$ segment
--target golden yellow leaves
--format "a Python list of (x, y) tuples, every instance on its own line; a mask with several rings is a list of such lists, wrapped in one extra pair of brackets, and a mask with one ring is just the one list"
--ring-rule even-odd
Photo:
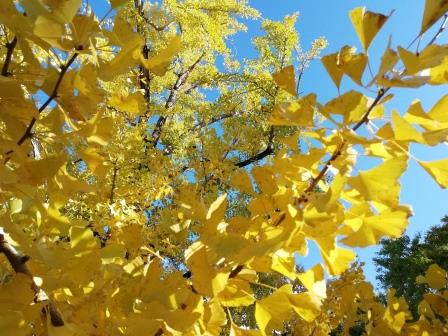
[(441, 268), (436, 264), (433, 264), (429, 266), (429, 267), (426, 271), (425, 276), (419, 276), (417, 279), (417, 283), (427, 283), (431, 288), (440, 290), (440, 289), (444, 288), (448, 288), (448, 275), (447, 271)]
[(342, 115), (344, 124), (348, 124), (353, 123), (360, 121), (367, 110), (367, 98), (359, 92), (355, 91), (349, 91), (332, 100), (327, 103), (321, 111), (324, 115), (328, 117), (332, 114)]
[[(32, 289), (32, 279), (30, 276), (19, 273), (14, 276), (9, 283), (2, 284), (0, 287), (0, 328), (2, 332), (2, 335), (8, 336), (27, 335), (31, 332), (31, 328), (28, 324), (29, 319), (30, 320), (38, 319), (40, 311), (43, 307), (42, 303), (33, 303), (34, 293)], [(34, 305), (30, 306), (32, 302)]]
[(72, 226), (69, 231), (70, 237), (70, 241), (72, 249), (77, 249), (81, 251), (88, 250), (92, 248), (97, 247), (97, 242), (96, 242), (91, 229), (83, 227)]
[(213, 297), (219, 294), (226, 286), (229, 274), (216, 271), (213, 266), (213, 261), (207, 252), (207, 247), (200, 242), (196, 242), (188, 248), (185, 254), (185, 258), (188, 266), (192, 274), (193, 285), (196, 291), (205, 296)]
[(404, 155), (386, 161), (381, 165), (375, 168), (365, 172), (360, 172), (358, 176), (350, 177), (348, 183), (353, 188), (354, 188), (365, 201), (371, 201), (378, 202), (391, 207), (394, 207), (398, 205), (399, 195), (400, 189), (398, 181), (399, 177), (403, 174), (406, 168), (408, 158)]
[(440, 160), (431, 162), (424, 162), (420, 161), (419, 163), (434, 179), (439, 185), (442, 188), (448, 188), (448, 159), (444, 159)]
[(48, 2), (45, 6), (40, 2), (25, 0), (21, 2), (21, 3), (30, 19), (33, 20), (33, 33), (38, 37), (52, 46), (67, 51), (74, 48), (76, 43), (76, 38), (68, 32), (65, 25), (72, 22), (81, 5), (81, 0), (68, 0), (56, 2)]
[(296, 90), (297, 90), (293, 65), (290, 65), (273, 74), (272, 75), (273, 78), (275, 82), (278, 86), (294, 96), (296, 95)]
[(339, 88), (343, 76), (346, 75), (350, 77), (353, 81), (359, 85), (362, 85), (362, 77), (365, 68), (367, 64), (367, 56), (364, 54), (356, 54), (355, 47), (345, 46), (337, 53), (335, 53), (322, 57), (322, 62), (337, 88)]
[(114, 94), (109, 100), (109, 103), (112, 107), (124, 112), (126, 112), (131, 116), (139, 116), (143, 115), (146, 108), (146, 103), (143, 96), (140, 92), (135, 92), (124, 97), (121, 93)]
[(110, 0), (111, 6), (111, 7), (115, 9), (124, 5), (128, 2), (130, 1), (128, 0)]
[(350, 11), (349, 15), (353, 25), (365, 51), (369, 48), (370, 44), (378, 32), (387, 20), (388, 16), (378, 13), (368, 11), (366, 12), (364, 7), (359, 7)]
[(172, 61), (173, 57), (177, 55), (182, 49), (182, 45), (180, 36), (176, 36), (171, 38), (164, 49), (160, 50), (156, 55), (152, 56), (147, 60), (142, 57), (141, 56), (140, 60), (145, 67), (150, 71), (158, 76), (163, 76), (166, 72), (168, 68)]
[(243, 279), (233, 278), (228, 280), (227, 284), (223, 291), (220, 292), (217, 298), (222, 305), (227, 307), (231, 307), (248, 306), (252, 304), (256, 301), (253, 295), (253, 292), (248, 281)]
[(327, 298), (326, 290), (326, 286), (323, 267), (319, 263), (312, 268), (305, 272), (298, 275), (298, 278), (302, 284), (306, 287), (309, 292), (313, 293), (322, 298)]
[(448, 2), (445, 0), (425, 0), (425, 7), (421, 26), (420, 33), (421, 35), (428, 29), (444, 14), (448, 11)]
[(271, 125), (288, 126), (311, 126), (313, 123), (314, 114), (316, 107), (316, 94), (311, 94), (292, 102), (286, 102), (275, 105), (270, 117), (269, 121)]
[(377, 215), (367, 216), (363, 218), (361, 227), (341, 241), (346, 245), (354, 247), (365, 247), (377, 244), (381, 238), (385, 236), (394, 238), (402, 235), (408, 224), (408, 218), (411, 214), (410, 209), (403, 206), (395, 210), (388, 209), (382, 212)]
[(269, 296), (256, 302), (255, 317), (258, 325), (263, 335), (270, 335), (273, 329), (281, 329), (283, 326), (283, 322), (287, 320), (291, 317), (291, 308), (294, 310), (296, 314), (309, 323), (314, 320), (320, 312), (321, 300), (311, 293), (306, 293), (292, 294), (292, 285), (284, 285)]

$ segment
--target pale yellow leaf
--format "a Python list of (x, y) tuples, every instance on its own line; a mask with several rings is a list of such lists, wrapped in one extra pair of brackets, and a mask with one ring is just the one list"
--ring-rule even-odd
[(389, 17), (379, 13), (370, 12), (370, 11), (365, 12), (365, 7), (359, 7), (350, 11), (349, 15), (356, 32), (364, 49), (367, 50), (378, 32), (387, 20)]
[(420, 161), (419, 163), (433, 178), (439, 185), (442, 188), (447, 188), (448, 186), (448, 159), (441, 159), (441, 160), (429, 162), (424, 162)]

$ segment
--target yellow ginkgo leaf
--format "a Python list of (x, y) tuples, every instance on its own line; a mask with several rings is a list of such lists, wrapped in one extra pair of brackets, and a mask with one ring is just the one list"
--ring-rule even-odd
[(313, 123), (314, 113), (316, 106), (316, 94), (311, 94), (292, 102), (288, 102), (282, 103), (275, 105), (272, 112), (269, 120), (270, 124), (274, 125), (285, 126), (311, 126)]
[(348, 46), (344, 46), (341, 50), (339, 54), (339, 60), (338, 64), (341, 70), (347, 75), (356, 83), (359, 85), (362, 85), (361, 81), (365, 68), (367, 64), (367, 56), (364, 54), (355, 54), (355, 48)]
[(53, 17), (46, 15), (42, 15), (37, 17), (34, 24), (34, 34), (52, 46), (66, 51), (70, 50), (73, 46), (67, 39), (62, 38), (65, 32), (64, 25), (57, 21)]
[(180, 36), (174, 36), (169, 42), (165, 48), (161, 50), (155, 55), (146, 60), (146, 59), (141, 58), (141, 61), (146, 68), (158, 76), (164, 76), (170, 64), (171, 64), (173, 57), (177, 55), (182, 49), (182, 44)]
[(319, 297), (312, 293), (306, 292), (290, 295), (288, 297), (293, 309), (301, 318), (307, 322), (311, 322), (314, 321), (321, 311), (321, 307), (322, 303)]
[(216, 226), (219, 222), (223, 220), (225, 212), (227, 208), (227, 194), (223, 194), (214, 201), (210, 206), (208, 211), (206, 215), (207, 225), (211, 227), (216, 227)]
[(425, 277), (421, 276), (417, 277), (417, 283), (427, 283), (431, 288), (436, 289), (448, 288), (448, 276), (447, 271), (441, 268), (436, 264), (431, 264), (428, 268), (425, 273)]
[(239, 170), (232, 178), (231, 182), (232, 186), (250, 195), (251, 194), (253, 193), (253, 185), (248, 173), (244, 170)]
[(408, 218), (411, 212), (410, 209), (403, 206), (396, 210), (386, 210), (379, 214), (363, 218), (361, 227), (355, 232), (342, 240), (342, 243), (349, 246), (356, 247), (365, 247), (377, 244), (380, 239), (385, 236), (393, 238), (399, 237), (405, 229), (408, 223)]
[(432, 109), (428, 112), (428, 116), (439, 123), (443, 124), (448, 123), (448, 113), (446, 112), (448, 109), (448, 94), (444, 96), (431, 108)]
[(20, 307), (21, 309), (33, 302), (34, 294), (32, 288), (32, 278), (27, 275), (22, 273), (18, 273), (11, 279), (13, 280), (1, 285), (0, 288), (0, 302), (2, 302), (2, 306), (6, 306), (8, 305)]
[(51, 15), (63, 24), (71, 23), (73, 19), (80, 8), (82, 1), (83, 0), (63, 0), (65, 1), (60, 1), (54, 2), (52, 2), (57, 4), (58, 5), (52, 7), (52, 11)]
[(223, 306), (232, 307), (248, 306), (254, 303), (255, 299), (253, 295), (253, 292), (248, 281), (233, 278), (228, 281), (227, 285), (223, 291), (221, 291), (217, 297), (219, 301)]
[(292, 280), (296, 279), (297, 275), (295, 271), (296, 264), (295, 261), (295, 257), (293, 253), (289, 252), (284, 249), (279, 249), (281, 250), (276, 251), (272, 257), (272, 262), (271, 269), (280, 273)]
[(406, 74), (415, 74), (422, 70), (435, 67), (441, 64), (448, 55), (448, 48), (445, 46), (434, 45), (430, 45), (422, 51), (417, 55), (403, 48), (398, 47), (398, 51), (401, 59), (406, 67)]
[(296, 96), (296, 83), (295, 78), (294, 69), (293, 65), (289, 65), (278, 72), (272, 74), (272, 76), (275, 82), (278, 86), (286, 91), (292, 95)]
[(376, 201), (389, 206), (394, 206), (398, 205), (400, 187), (398, 181), (399, 178), (403, 173), (407, 165), (407, 156), (403, 155), (386, 161), (381, 165), (368, 171), (360, 172), (358, 176), (350, 177), (348, 183), (352, 187), (357, 190), (364, 199), (368, 201)]
[(399, 141), (414, 141), (422, 144), (426, 143), (421, 133), (419, 132), (410, 124), (403, 118), (399, 114), (397, 111), (392, 111), (392, 119), (394, 134), (394, 138)]
[(430, 80), (430, 84), (435, 85), (439, 85), (448, 83), (448, 57), (446, 57), (440, 65), (430, 68), (430, 75), (431, 79)]
[(119, 53), (109, 62), (100, 64), (99, 74), (101, 78), (106, 81), (111, 81), (119, 75), (125, 72), (132, 66), (136, 65), (140, 56), (141, 52), (141, 48), (144, 43), (143, 39), (137, 35), (132, 35), (132, 38), (126, 41), (126, 44), (122, 45)]
[(325, 68), (336, 86), (339, 89), (342, 78), (344, 74), (344, 72), (339, 68), (338, 63), (338, 53), (335, 53), (323, 56), (321, 60)]
[(359, 7), (350, 11), (349, 15), (356, 32), (365, 51), (368, 49), (370, 44), (378, 32), (387, 20), (389, 17), (379, 13), (370, 12), (370, 11), (365, 12), (365, 7)]
[(380, 65), (379, 70), (375, 78), (382, 78), (387, 72), (392, 71), (397, 62), (398, 62), (399, 58), (397, 54), (391, 47), (391, 40), (390, 38), (386, 49), (386, 50), (381, 58), (381, 62)]
[(255, 318), (262, 335), (270, 335), (273, 329), (281, 328), (283, 325), (283, 321), (287, 320), (290, 314), (290, 310), (288, 294), (291, 292), (290, 287), (292, 285), (286, 285), (275, 291), (272, 295), (256, 302), (255, 314)]
[(448, 11), (448, 0), (425, 0), (425, 7), (421, 27), (420, 34), (422, 34), (428, 29), (443, 15)]
[(326, 286), (324, 274), (324, 270), (321, 264), (318, 264), (304, 273), (298, 274), (298, 278), (303, 285), (311, 292), (317, 295), (322, 298), (326, 298)]
[(330, 101), (326, 104), (322, 110), (322, 113), (325, 115), (336, 114), (344, 116), (344, 123), (352, 123), (360, 121), (366, 112), (368, 107), (367, 106), (367, 98), (359, 92), (352, 90)]
[(344, 74), (350, 77), (353, 81), (359, 85), (362, 85), (362, 76), (364, 72), (365, 68), (367, 64), (367, 56), (364, 54), (355, 54), (355, 48), (348, 46), (344, 46), (339, 52), (322, 57), (322, 61), (327, 71), (331, 77), (336, 86), (339, 88), (341, 80)]
[(436, 122), (432, 119), (430, 117), (424, 110), (419, 100), (414, 100), (409, 107), (406, 113), (404, 114), (403, 119), (407, 121), (408, 123), (412, 123), (417, 124), (426, 130), (433, 130), (436, 126)]
[(93, 231), (89, 228), (83, 227), (72, 226), (69, 231), (71, 247), (76, 249), (83, 250), (91, 249), (97, 247), (97, 243), (93, 235)]
[(146, 105), (145, 99), (142, 94), (138, 92), (135, 92), (129, 95), (125, 96), (118, 93), (113, 95), (109, 100), (109, 105), (121, 111), (129, 113), (132, 116), (136, 116), (143, 115), (145, 111)]
[(81, 158), (87, 165), (90, 170), (95, 174), (101, 177), (102, 177), (106, 174), (106, 170), (103, 164), (105, 160), (103, 156), (99, 154), (97, 150), (93, 147), (90, 147), (80, 152), (79, 154)]
[(8, 167), (4, 165), (1, 165), (0, 168), (0, 183), (3, 184), (11, 184), (15, 183), (19, 181), (19, 176), (12, 170)]
[(419, 162), (420, 166), (422, 166), (433, 178), (439, 185), (442, 188), (447, 188), (448, 186), (448, 159), (441, 159), (441, 160), (429, 162)]
[(219, 272), (216, 271), (213, 266), (212, 261), (207, 252), (207, 247), (199, 241), (197, 241), (191, 245), (185, 252), (185, 257), (188, 267), (192, 274), (192, 280), (194, 289), (200, 294), (211, 297), (218, 295), (226, 286), (228, 278), (228, 274)]
[(327, 271), (332, 275), (338, 275), (345, 271), (345, 270), (349, 268), (351, 262), (355, 259), (356, 255), (354, 251), (339, 247), (336, 243), (336, 236), (331, 235), (324, 237), (314, 238), (320, 249), (320, 252), (324, 260)]

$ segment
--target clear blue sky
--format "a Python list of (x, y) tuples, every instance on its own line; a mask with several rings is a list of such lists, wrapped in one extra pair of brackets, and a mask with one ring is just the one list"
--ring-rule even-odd
[[(326, 0), (249, 0), (250, 4), (259, 10), (264, 18), (275, 19), (280, 19), (285, 15), (296, 11), (300, 12), (297, 27), (301, 35), (302, 46), (305, 51), (316, 37), (325, 36), (329, 42), (329, 46), (324, 53), (334, 52), (347, 44), (356, 46), (361, 51), (361, 47), (348, 17), (348, 12), (352, 9), (359, 6), (366, 6), (368, 10), (389, 14), (392, 10), (396, 10), (374, 41), (369, 51), (374, 71), (384, 49), (391, 34), (392, 36), (392, 46), (407, 46), (418, 34), (424, 4), (423, 0), (392, 1), (382, 0), (361, 1), (351, 0), (338, 1)], [(424, 232), (429, 226), (438, 224), (441, 217), (448, 213), (448, 191), (440, 189), (438, 185), (414, 162), (410, 160), (409, 169), (401, 180), (402, 186), (401, 203), (412, 204), (415, 214), (411, 219), (407, 232), (412, 235), (419, 231)], [(422, 89), (397, 89), (392, 92), (397, 96), (388, 106), (404, 113), (412, 100), (419, 98), (426, 109), (430, 108), (441, 96), (447, 93), (447, 85)], [(320, 62), (316, 60), (304, 76), (301, 89), (305, 92), (317, 92), (320, 102), (325, 102), (339, 94)], [(434, 148), (429, 148), (422, 146), (413, 146), (411, 151), (417, 158), (425, 160), (433, 160), (448, 157), (448, 148), (445, 144)], [(367, 277), (370, 281), (375, 282), (375, 269), (372, 262), (377, 247), (357, 250), (360, 260), (366, 262), (365, 272)], [(241, 56), (245, 49), (250, 56), (254, 50), (247, 45), (251, 35), (259, 33), (259, 23), (249, 23), (250, 29), (247, 37), (238, 38), (237, 45)], [(314, 257), (319, 253), (316, 248), (310, 248), (310, 258), (298, 261), (308, 267), (314, 264), (318, 258)], [(351, 89), (352, 85), (349, 79), (344, 79), (341, 92)], [(448, 32), (440, 38), (439, 43), (447, 43)]]
[[(369, 10), (389, 14), (392, 10), (396, 10), (374, 41), (369, 51), (372, 66), (375, 72), (379, 60), (391, 34), (393, 47), (400, 45), (405, 47), (418, 35), (425, 0), (403, 0), (399, 1), (375, 0), (366, 1), (346, 0), (339, 1), (331, 0), (249, 0), (250, 5), (259, 10), (264, 18), (279, 20), (288, 14), (299, 11), (300, 15), (297, 26), (301, 36), (302, 47), (305, 51), (316, 37), (325, 36), (329, 42), (329, 46), (324, 53), (334, 52), (347, 44), (361, 48), (348, 16), (350, 10), (359, 6), (366, 6)], [(401, 178), (402, 188), (402, 203), (413, 205), (415, 215), (411, 219), (407, 232), (412, 235), (419, 231), (424, 232), (429, 226), (438, 224), (441, 217), (448, 213), (448, 191), (440, 189), (436, 183), (414, 162), (410, 159), (408, 172)], [(389, 104), (389, 108), (397, 109), (400, 113), (404, 113), (412, 100), (419, 98), (427, 110), (442, 96), (447, 93), (447, 85), (420, 89), (396, 89), (392, 91), (395, 95), (393, 102)], [(302, 92), (317, 92), (319, 101), (323, 103), (333, 98), (338, 94), (336, 89), (320, 62), (316, 61), (309, 68), (302, 81)], [(234, 37), (233, 45), (238, 49), (238, 57), (249, 58), (254, 57), (254, 50), (250, 42), (251, 38), (260, 33), (260, 22), (246, 21), (250, 31)], [(412, 152), (418, 159), (433, 160), (448, 157), (448, 148), (445, 144), (434, 148), (428, 148), (421, 146), (412, 146)], [(371, 260), (378, 249), (373, 247), (357, 250), (360, 260), (366, 262), (365, 273), (370, 281), (375, 282), (375, 270)], [(311, 245), (309, 258), (298, 260), (304, 267), (309, 267), (320, 260), (319, 251)], [(103, 1), (90, 1), (99, 16), (110, 7)], [(341, 92), (347, 91), (353, 87), (349, 79), (344, 79)], [(448, 32), (440, 38), (439, 43), (447, 43)]]

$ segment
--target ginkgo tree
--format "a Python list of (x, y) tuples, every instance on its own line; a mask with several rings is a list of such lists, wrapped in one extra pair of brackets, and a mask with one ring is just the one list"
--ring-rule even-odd
[[(0, 335), (202, 335), (267, 335), (286, 328), (295, 335), (324, 335), (361, 326), (368, 335), (441, 335), (448, 332), (448, 297), (447, 272), (435, 264), (416, 280), (429, 288), (419, 307), (420, 318), (414, 322), (405, 301), (390, 291), (387, 305), (381, 304), (357, 267), (349, 268), (356, 256), (353, 248), (375, 245), (383, 237), (398, 237), (405, 231), (412, 208), (400, 203), (400, 177), (406, 170), (411, 143), (435, 146), (448, 140), (448, 96), (444, 96), (427, 112), (416, 99), (405, 113), (392, 112), (391, 118), (385, 118), (386, 104), (393, 105), (393, 91), (447, 83), (448, 79), (448, 46), (436, 44), (447, 23), (448, 2), (440, 0), (426, 0), (419, 38), (424, 42), (395, 50), (389, 44), (371, 77), (363, 73), (369, 64), (368, 52), (376, 35), (390, 17), (360, 7), (348, 13), (363, 51), (357, 53), (353, 46), (345, 46), (338, 52), (321, 57), (323, 64), (338, 90), (345, 75), (360, 89), (341, 93), (325, 104), (318, 101), (316, 92), (302, 96), (299, 84), (309, 62), (318, 57), (327, 41), (318, 37), (308, 51), (301, 50), (295, 13), (279, 21), (262, 20), (263, 34), (252, 39), (259, 56), (241, 62), (231, 47), (232, 36), (245, 30), (243, 19), (259, 19), (259, 13), (242, 0), (177, 0), (149, 1), (111, 0), (106, 14), (95, 13), (87, 0), (0, 0), (1, 49), (0, 104)], [(419, 163), (443, 189), (448, 186), (448, 159)], [(322, 262), (303, 272), (297, 272), (296, 258), (308, 254), (308, 240), (317, 243)], [(356, 173), (358, 152), (382, 161), (374, 168)], [(241, 307), (256, 320), (252, 330), (231, 315)], [(426, 31), (441, 22), (433, 37)], [(282, 281), (264, 282), (270, 277), (281, 276)], [(326, 276), (335, 277), (326, 288)]]

